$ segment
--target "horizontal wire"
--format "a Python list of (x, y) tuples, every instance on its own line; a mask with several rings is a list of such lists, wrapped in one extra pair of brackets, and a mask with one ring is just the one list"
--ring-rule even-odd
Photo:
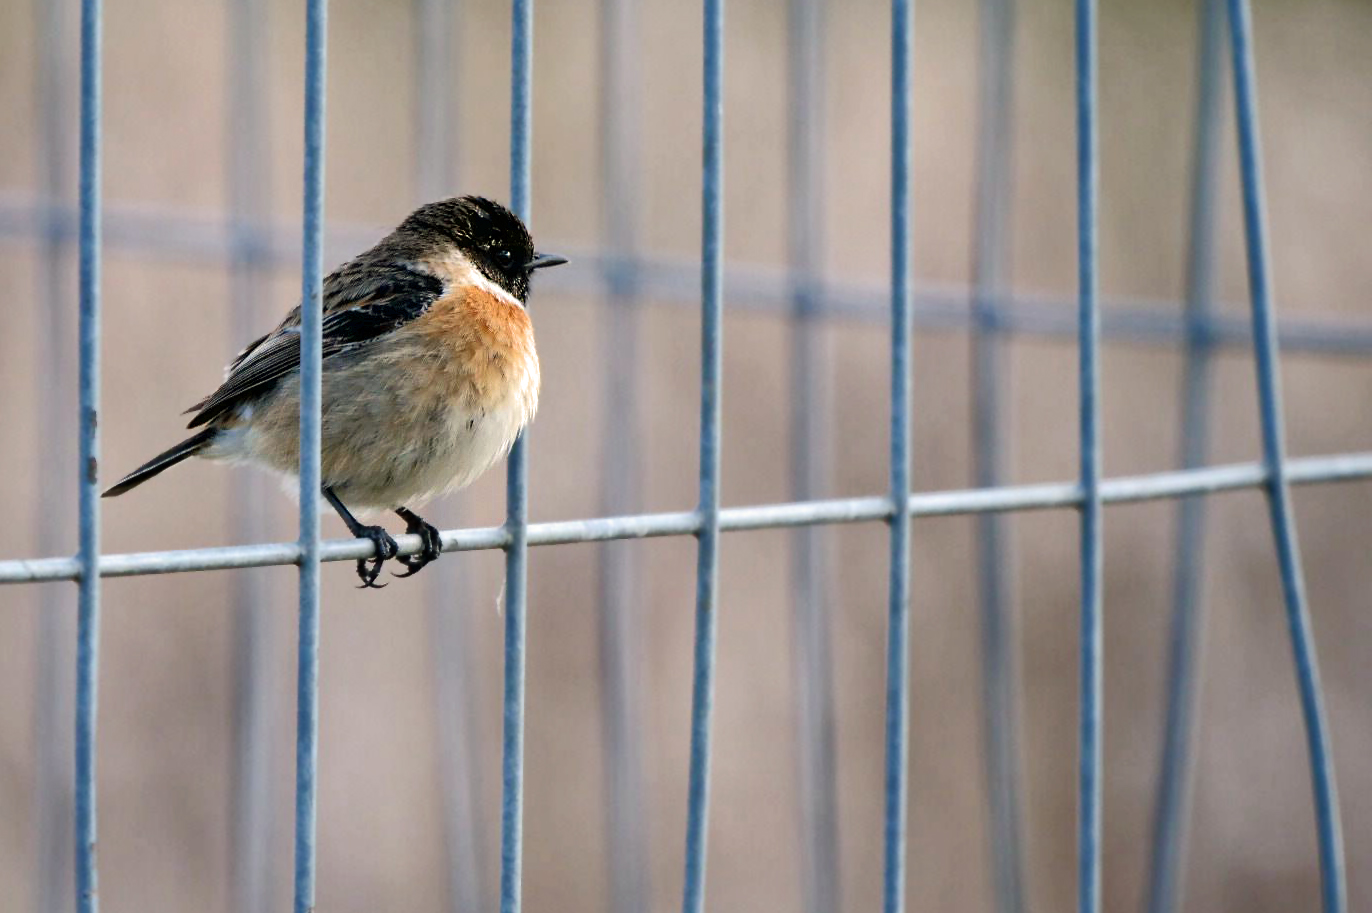
[[(197, 549), (102, 555), (99, 563), (100, 577), (121, 577), (297, 564), (302, 551), (296, 542), (285, 542)], [(913, 517), (932, 517), (1071, 508), (1079, 507), (1083, 499), (1080, 485), (1074, 481), (920, 493), (912, 496), (908, 506)], [(1101, 481), (1101, 497), (1104, 504), (1122, 504), (1256, 488), (1267, 484), (1269, 474), (1261, 463), (1244, 463), (1114, 478)], [(886, 520), (891, 514), (889, 497), (871, 496), (725, 508), (720, 511), (720, 531), (729, 532)], [(700, 516), (692, 511), (534, 523), (528, 526), (528, 545), (541, 546), (659, 537), (696, 535), (701, 527)], [(1299, 485), (1354, 481), (1372, 478), (1372, 451), (1288, 460), (1288, 482)], [(80, 575), (77, 558), (54, 557), (0, 561), (0, 585), (75, 580)], [(509, 545), (509, 534), (502, 526), (451, 530), (441, 533), (443, 552), (501, 549)], [(321, 542), (320, 560), (326, 562), (374, 558), (374, 546), (368, 540), (346, 539)], [(419, 535), (395, 535), (400, 555), (417, 554), (423, 546)]]
[[(288, 268), (297, 265), (300, 250), (296, 226), (255, 230), (247, 225), (235, 228), (229, 220), (164, 209), (127, 207), (110, 208), (104, 217), (104, 243), (107, 249), (214, 263), (224, 262), (235, 251), (256, 266)], [(1193, 336), (1203, 345), (1250, 348), (1253, 334), (1243, 306), (1235, 303), (1232, 316), (1217, 312), (1198, 319), (1186, 315), (1180, 302), (1162, 298), (1101, 296), (1102, 340), (1162, 344)], [(699, 261), (686, 257), (625, 256), (558, 245), (572, 263), (546, 277), (545, 292), (599, 294), (609, 273), (633, 279), (640, 300), (698, 306)], [(1007, 293), (984, 297), (983, 304), (992, 310), (995, 328), (1001, 332), (1076, 339), (1076, 314), (1073, 300), (1044, 293)], [(1372, 321), (1303, 320), (1286, 318), (1279, 322), (1279, 343), (1284, 352), (1347, 356), (1372, 355)], [(75, 211), (70, 207), (51, 207), (12, 193), (0, 195), (0, 239), (47, 238), (61, 243), (75, 237)], [(724, 273), (730, 307), (786, 315), (792, 310), (792, 282), (784, 267), (729, 266)], [(812, 293), (815, 312), (821, 317), (887, 320), (890, 290), (869, 282), (816, 283)], [(970, 306), (974, 293), (970, 287), (949, 283), (915, 287), (913, 319), (917, 329), (956, 330), (970, 328), (978, 318)], [(362, 251), (385, 233), (386, 227), (334, 222), (326, 233), (326, 251), (333, 259)], [(1216, 302), (1216, 312), (1227, 306)]]

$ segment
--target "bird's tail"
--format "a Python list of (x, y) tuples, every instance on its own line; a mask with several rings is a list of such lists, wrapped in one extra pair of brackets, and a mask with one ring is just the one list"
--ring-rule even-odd
[(127, 492), (172, 466), (206, 449), (220, 430), (215, 428), (207, 428), (158, 455), (130, 473), (103, 493), (102, 497), (113, 497)]

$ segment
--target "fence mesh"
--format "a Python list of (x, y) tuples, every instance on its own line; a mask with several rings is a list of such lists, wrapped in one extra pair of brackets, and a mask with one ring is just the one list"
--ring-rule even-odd
[[(725, 13), (723, 0), (704, 0), (700, 264), (641, 253), (637, 168), (638, 14), (629, 0), (604, 0), (599, 17), (603, 246), (572, 255), (582, 265), (558, 290), (603, 295), (611, 307), (604, 347), (605, 439), (627, 441), (639, 433), (635, 375), (639, 304), (652, 299), (700, 306), (699, 492), (694, 510), (640, 514), (638, 461), (608, 449), (598, 518), (530, 523), (525, 443), (510, 453), (505, 524), (444, 531), (444, 551), (504, 550), (504, 694), (499, 906), (506, 913), (521, 909), (528, 548), (602, 541), (598, 609), (610, 907), (623, 913), (650, 905), (632, 592), (637, 579), (625, 539), (694, 536), (698, 545), (682, 910), (705, 910), (717, 617), (730, 598), (717, 584), (722, 533), (794, 528), (792, 562), (801, 896), (809, 913), (840, 908), (835, 712), (825, 525), (884, 522), (889, 532), (883, 795), (883, 910), (905, 908), (910, 796), (910, 605), (922, 586), (910, 563), (912, 524), (924, 517), (975, 515), (992, 893), (1000, 913), (1026, 909), (1024, 822), (1008, 512), (1066, 509), (1080, 514), (1077, 909), (1101, 909), (1105, 506), (1155, 500), (1179, 500), (1166, 710), (1147, 888), (1150, 912), (1179, 907), (1195, 716), (1205, 495), (1256, 488), (1266, 495), (1310, 764), (1323, 910), (1347, 909), (1342, 837), (1327, 723), (1289, 488), (1372, 478), (1372, 453), (1286, 457), (1278, 351), (1365, 357), (1372, 353), (1372, 327), (1323, 321), (1276, 321), (1264, 196), (1251, 13), (1247, 0), (1201, 0), (1184, 308), (1170, 312), (1149, 301), (1101, 301), (1098, 291), (1099, 129), (1110, 122), (1097, 86), (1096, 3), (1075, 0), (1077, 305), (1010, 292), (1008, 261), (1016, 4), (1008, 0), (981, 3), (972, 286), (914, 289), (911, 234), (925, 214), (912, 179), (915, 4), (890, 3), (889, 287), (833, 285), (819, 267), (824, 243), (825, 29), (837, 12), (811, 0), (788, 4), (787, 263), (784, 272), (730, 265), (724, 255)], [(102, 0), (81, 0), (78, 138), (67, 137), (59, 112), (66, 75), (61, 7), (37, 3), (43, 199), (0, 199), (0, 237), (41, 242), (51, 306), (42, 342), (52, 367), (69, 366), (62, 257), (74, 244), (78, 257), (78, 482), (74, 501), (47, 469), (42, 485), (54, 512), (77, 510), (80, 548), (74, 557), (51, 557), (61, 542), (49, 523), (37, 539), (45, 557), (0, 560), (0, 584), (76, 581), (74, 862), (77, 909), (96, 911), (96, 730), (102, 578), (298, 565), (299, 607), (294, 893), (298, 913), (315, 909), (316, 803), (319, 705), (320, 564), (369, 556), (369, 542), (319, 537), (319, 290), (327, 246), (357, 248), (376, 234), (369, 226), (324, 225), (326, 0), (305, 0), (302, 444), (298, 541), (102, 555), (99, 502), (102, 252), (109, 248), (234, 267), (235, 333), (255, 324), (268, 270), (291, 261), (297, 248), (268, 218), (260, 182), (265, 8), (256, 0), (230, 2), (231, 217), (222, 223), (173, 212), (102, 207)], [(727, 308), (785, 315), (790, 323), (790, 502), (722, 506), (720, 487), (724, 320)], [(833, 319), (889, 325), (889, 489), (886, 494), (824, 499), (825, 446), (836, 424), (821, 379), (829, 368), (819, 326)], [(1101, 464), (1100, 345), (1117, 339), (1180, 346), (1184, 360), (1180, 470), (1107, 478)], [(1008, 485), (1006, 343), (1014, 336), (1075, 337), (1078, 349), (1079, 474), (1063, 483)], [(234, 823), (235, 903), (244, 910), (269, 907), (269, 668), (262, 660), (264, 590), (243, 574), (234, 578), (240, 612)], [(912, 485), (913, 340), (917, 327), (969, 333), (975, 488), (921, 492)], [(1250, 309), (1247, 318), (1223, 312), (1214, 293), (1224, 51), (1231, 56)], [(1262, 453), (1255, 463), (1207, 466), (1215, 354), (1252, 348)], [(532, 0), (514, 0), (510, 54), (510, 203), (530, 218), (536, 49)], [(59, 907), (58, 826), (42, 809), (60, 806), (54, 749), (62, 688), (47, 664), (38, 685), (39, 909)], [(422, 111), (451, 112), (454, 75), (440, 34), (452, 32), (455, 7), (438, 0), (416, 0), (416, 78)], [(468, 910), (484, 902), (479, 863), (459, 835), (473, 819), (471, 784), (444, 776), (453, 907)], [(417, 186), (435, 196), (449, 184), (455, 126), (447, 113), (417, 117)], [(462, 765), (470, 728), (450, 722), (439, 752), (445, 772)], [(61, 176), (73, 145), (79, 150), (79, 206), (62, 207)], [(48, 441), (60, 450), (59, 392), (43, 400)], [(46, 607), (39, 648), (57, 655), (61, 628)], [(239, 538), (259, 540), (265, 530), (253, 510), (236, 513)], [(461, 682), (439, 674), (437, 689), (460, 702)], [(403, 554), (419, 549), (415, 536), (399, 538)]]

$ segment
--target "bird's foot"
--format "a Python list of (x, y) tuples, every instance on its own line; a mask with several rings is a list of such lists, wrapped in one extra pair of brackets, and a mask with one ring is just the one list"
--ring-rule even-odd
[(439, 530), (406, 508), (399, 508), (396, 512), (407, 524), (406, 529), (407, 533), (420, 535), (423, 542), (421, 551), (414, 555), (402, 556), (396, 559), (408, 569), (403, 573), (393, 575), (399, 578), (410, 577), (439, 557), (442, 549)]
[(371, 541), (375, 545), (376, 555), (370, 559), (358, 559), (357, 564), (357, 573), (362, 582), (360, 588), (382, 588), (386, 585), (375, 582), (385, 561), (396, 557), (399, 548), (393, 537), (381, 526), (362, 526), (354, 531), (357, 537)]

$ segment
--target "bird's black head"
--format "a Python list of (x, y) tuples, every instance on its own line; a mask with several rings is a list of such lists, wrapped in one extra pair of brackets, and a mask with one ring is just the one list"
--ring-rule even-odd
[(477, 196), (466, 196), (433, 202), (420, 207), (407, 218), (400, 229), (441, 242), (453, 243), (466, 255), (483, 275), (507, 291), (522, 304), (527, 300), (532, 270), (567, 262), (564, 258), (536, 252), (530, 234), (520, 218), (497, 202)]

